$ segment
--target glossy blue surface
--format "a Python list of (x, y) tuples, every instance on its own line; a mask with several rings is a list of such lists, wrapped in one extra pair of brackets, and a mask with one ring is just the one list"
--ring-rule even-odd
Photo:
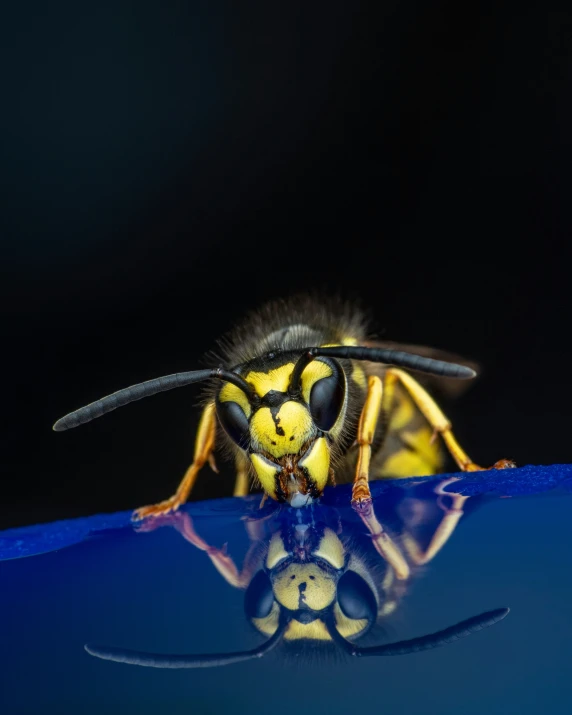
[[(367, 645), (422, 636), (494, 607), (510, 606), (511, 612), (504, 621), (459, 642), (432, 651), (391, 658), (351, 658), (333, 645), (282, 643), (263, 658), (217, 668), (193, 670), (157, 670), (95, 659), (85, 652), (84, 644), (92, 642), (161, 653), (210, 653), (253, 649), (265, 640), (245, 616), (245, 593), (224, 580), (207, 555), (169, 526), (137, 534), (127, 512), (0, 532), (0, 611), (2, 619), (2, 713), (9, 713), (278, 713), (345, 713), (358, 711), (448, 714), (569, 713), (572, 709), (568, 670), (572, 659), (572, 572), (570, 519), (572, 466), (559, 465), (472, 474), (444, 488), (468, 496), (460, 523), (444, 547), (428, 565), (418, 567), (394, 610), (363, 638)], [(273, 533), (295, 529), (296, 510), (258, 510), (259, 497), (191, 503), (184, 509), (201, 541), (219, 549), (224, 543), (239, 569), (251, 542), (244, 525), (264, 514), (265, 534), (254, 537), (264, 544)], [(427, 529), (442, 516), (433, 490), (445, 477), (439, 479), (373, 483), (375, 513), (399, 545), (404, 538), (397, 521), (405, 514), (423, 514)], [(349, 534), (358, 551), (372, 542), (364, 525), (349, 506), (349, 487), (327, 490), (320, 508), (300, 510), (299, 524), (319, 520), (337, 525), (338, 534)]]

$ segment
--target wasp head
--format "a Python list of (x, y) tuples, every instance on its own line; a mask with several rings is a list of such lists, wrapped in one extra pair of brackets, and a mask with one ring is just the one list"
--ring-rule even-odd
[(332, 445), (341, 432), (347, 402), (345, 374), (339, 363), (332, 359), (313, 360), (300, 371), (293, 357), (284, 356), (280, 365), (273, 364), (271, 369), (253, 369), (250, 364), (236, 370), (253, 390), (250, 396), (233, 383), (225, 384), (218, 393), (216, 404), (219, 421), (230, 438), (247, 453), (258, 479), (267, 494), (278, 501), (287, 502), (296, 507), (310, 503), (323, 492), (329, 477)]
[(330, 640), (327, 623), (331, 621), (343, 636), (352, 637), (361, 634), (374, 623), (377, 613), (377, 601), (372, 588), (354, 571), (348, 567), (349, 556), (337, 535), (329, 528), (317, 528), (301, 523), (286, 532), (275, 533), (270, 541), (264, 567), (252, 580), (245, 595), (245, 609), (254, 626), (262, 633), (270, 636), (276, 631), (281, 618), (288, 623), (285, 633), (286, 640)]

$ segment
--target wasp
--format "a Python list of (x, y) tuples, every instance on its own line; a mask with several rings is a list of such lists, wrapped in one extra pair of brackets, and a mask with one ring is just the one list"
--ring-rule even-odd
[[(471, 366), (442, 359), (429, 349), (377, 343), (369, 339), (366, 322), (358, 309), (341, 301), (297, 297), (269, 304), (253, 314), (219, 343), (220, 352), (207, 358), (217, 366), (165, 376), (123, 389), (64, 416), (53, 425), (57, 432), (86, 423), (124, 405), (157, 393), (197, 383), (206, 383), (204, 406), (198, 429), (193, 460), (174, 495), (161, 503), (137, 509), (132, 517), (137, 520), (174, 511), (189, 498), (200, 470), (208, 463), (215, 469), (214, 452), (216, 446), (236, 461), (235, 496), (247, 495), (250, 483), (258, 483), (269, 498), (297, 507), (314, 502), (329, 483), (353, 480), (352, 503), (358, 508), (366, 508), (371, 499), (369, 479), (433, 475), (443, 468), (443, 453), (434, 436), (438, 435), (460, 469), (466, 471), (483, 469), (472, 461), (453, 436), (452, 425), (416, 375), (443, 382), (472, 379), (477, 373)], [(494, 467), (514, 466), (512, 462), (501, 460)]]
[[(378, 504), (364, 512), (314, 504), (306, 508), (279, 510), (260, 516), (243, 518), (251, 543), (239, 569), (227, 550), (211, 546), (198, 534), (188, 511), (175, 512), (147, 522), (146, 532), (165, 525), (175, 528), (187, 542), (206, 554), (218, 572), (229, 585), (244, 592), (244, 613), (250, 624), (267, 639), (254, 649), (235, 652), (188, 655), (165, 655), (90, 644), (85, 646), (88, 653), (102, 659), (157, 668), (182, 668), (215, 667), (261, 657), (284, 641), (287, 648), (299, 655), (310, 648), (336, 648), (352, 656), (390, 656), (422, 651), (445, 645), (496, 623), (508, 614), (509, 608), (498, 608), (470, 618), (436, 633), (393, 643), (362, 645), (363, 638), (378, 640), (385, 621), (398, 607), (418, 572), (435, 557), (453, 534), (470, 498), (446, 489), (456, 478), (425, 482), (407, 488), (389, 487)], [(482, 497), (472, 497), (477, 503)]]

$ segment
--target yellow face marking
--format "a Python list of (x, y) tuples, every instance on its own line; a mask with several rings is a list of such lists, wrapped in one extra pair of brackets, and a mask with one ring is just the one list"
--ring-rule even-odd
[(273, 603), (271, 611), (268, 616), (261, 618), (252, 618), (252, 622), (259, 631), (265, 635), (273, 635), (277, 630), (279, 622), (280, 608), (276, 603)]
[(249, 401), (244, 392), (232, 383), (225, 383), (219, 393), (219, 401), (222, 402), (230, 402), (228, 401), (236, 402), (243, 410), (247, 418), (250, 417), (252, 409)]
[(266, 566), (268, 569), (272, 569), (281, 561), (289, 556), (284, 547), (284, 542), (278, 533), (274, 533), (271, 539), (268, 550), (266, 561)]
[(319, 567), (313, 563), (304, 564), (292, 563), (279, 573), (273, 582), (273, 589), (275, 597), (282, 605), (290, 610), (297, 610), (302, 603), (311, 609), (319, 611), (330, 605), (336, 596), (336, 582)]
[(344, 615), (337, 603), (334, 605), (334, 613), (337, 629), (343, 637), (347, 638), (356, 635), (362, 631), (367, 627), (368, 623), (367, 619), (351, 619)]
[[(305, 402), (309, 404), (310, 397), (312, 389), (318, 380), (332, 376), (332, 369), (325, 363), (318, 361), (313, 361), (307, 366), (302, 374), (302, 394)], [(339, 435), (342, 428), (346, 411), (347, 401), (347, 390), (345, 400), (336, 421), (328, 433), (336, 439)]]
[(318, 619), (307, 624), (303, 624), (294, 620), (290, 623), (284, 635), (285, 640), (291, 641), (304, 639), (325, 641), (332, 640), (323, 621)]
[(307, 365), (302, 374), (301, 380), (302, 390), (302, 395), (305, 402), (309, 404), (311, 391), (313, 386), (318, 380), (332, 375), (332, 369), (325, 363), (318, 360), (314, 360)]
[[(306, 625), (294, 620), (290, 623), (283, 638), (290, 641), (307, 639), (327, 641), (331, 638), (323, 621), (318, 619)], [(334, 615), (337, 628), (341, 635), (346, 638), (359, 634), (367, 627), (368, 623), (367, 619), (351, 619), (345, 616), (337, 604), (334, 604)], [(269, 636), (274, 634), (278, 627), (280, 609), (275, 602), (270, 613), (266, 618), (253, 618), (252, 621), (256, 628), (262, 633)]]
[(252, 385), (256, 392), (260, 397), (264, 397), (269, 391), (274, 390), (281, 392), (287, 392), (291, 375), (294, 368), (294, 363), (288, 363), (268, 372), (250, 372), (245, 376), (246, 381)]
[(298, 454), (305, 443), (313, 436), (315, 429), (308, 409), (301, 404), (291, 401), (287, 401), (281, 406), (274, 420), (270, 408), (263, 407), (256, 411), (251, 420), (250, 429), (254, 449), (262, 449), (277, 459), (287, 454)]
[(324, 533), (317, 550), (312, 553), (317, 556), (323, 559), (332, 565), (335, 569), (342, 569), (344, 565), (344, 549), (342, 543), (334, 532), (330, 528), (326, 527)]
[[(284, 365), (268, 372), (251, 372), (247, 374), (245, 378), (254, 388), (256, 392), (260, 397), (264, 397), (270, 390), (286, 393), (290, 383), (290, 378), (294, 368), (294, 363), (288, 363)], [(302, 386), (302, 394), (305, 401), (309, 404), (310, 393), (315, 382), (319, 379), (330, 376), (332, 372), (331, 368), (325, 363), (318, 360), (314, 360), (303, 371), (301, 380)]]
[(258, 478), (265, 492), (274, 498), (276, 498), (275, 485), (275, 476), (279, 470), (279, 468), (260, 455), (255, 453), (251, 453), (250, 458)]
[(327, 483), (329, 475), (330, 455), (330, 449), (325, 438), (319, 438), (314, 443), (308, 452), (299, 462), (299, 466), (307, 470), (310, 477), (316, 484), (319, 490), (323, 491)]

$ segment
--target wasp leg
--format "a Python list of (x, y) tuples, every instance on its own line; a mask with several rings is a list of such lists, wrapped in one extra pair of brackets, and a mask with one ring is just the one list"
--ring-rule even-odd
[(162, 515), (137, 527), (137, 532), (150, 532), (162, 527), (169, 526), (173, 528), (188, 542), (201, 551), (205, 552), (217, 570), (230, 585), (237, 588), (246, 588), (251, 579), (253, 571), (249, 552), (245, 558), (245, 566), (240, 572), (232, 558), (227, 553), (226, 544), (220, 549), (209, 544), (196, 532), (192, 519), (188, 513), (179, 511)]
[(150, 516), (162, 515), (178, 509), (188, 498), (190, 494), (200, 470), (208, 460), (213, 468), (215, 463), (212, 459), (212, 451), (214, 447), (216, 427), (215, 403), (209, 403), (203, 411), (200, 421), (196, 438), (193, 462), (187, 470), (175, 494), (168, 499), (157, 504), (144, 507), (135, 510), (132, 516), (132, 520), (137, 521)]
[[(454, 532), (463, 514), (463, 505), (470, 497), (455, 493), (444, 491), (445, 487), (459, 480), (457, 476), (439, 482), (434, 491), (439, 497), (438, 505), (444, 513), (443, 517), (432, 536), (427, 548), (423, 550), (415, 537), (406, 533), (402, 536), (402, 545), (414, 565), (424, 565), (432, 560), (447, 542)], [(398, 580), (404, 580), (409, 577), (410, 569), (400, 548), (392, 541), (376, 518), (372, 503), (371, 509), (361, 511), (360, 516), (372, 536), (373, 542), (378, 553), (391, 565)], [(445, 505), (444, 498), (451, 498), (450, 506)]]
[[(452, 425), (432, 398), (420, 384), (407, 373), (397, 368), (388, 368), (385, 377), (386, 385), (398, 379), (408, 392), (435, 432), (440, 434), (446, 446), (454, 460), (462, 471), (477, 471), (485, 469), (472, 461), (458, 443), (452, 432)], [(509, 460), (499, 460), (492, 468), (500, 469), (516, 466)]]
[[(438, 505), (445, 514), (436, 529), (426, 549), (421, 549), (417, 540), (411, 535), (403, 535), (403, 545), (413, 562), (418, 565), (424, 565), (431, 561), (449, 540), (463, 515), (463, 506), (470, 497), (452, 492), (445, 492), (443, 488), (459, 480), (456, 476), (440, 482), (434, 490), (439, 497)], [(451, 498), (451, 506), (445, 506), (444, 498)]]
[(375, 547), (378, 552), (393, 568), (398, 579), (403, 580), (408, 578), (410, 571), (409, 567), (399, 548), (385, 531), (376, 517), (369, 487), (369, 471), (371, 456), (371, 448), (380, 413), (383, 397), (383, 384), (378, 376), (370, 376), (368, 380), (368, 390), (366, 399), (359, 421), (357, 441), (359, 447), (357, 467), (352, 492), (352, 504), (370, 533)]
[(206, 552), (211, 561), (217, 570), (230, 585), (237, 588), (246, 588), (251, 579), (252, 574), (248, 568), (244, 568), (239, 571), (233, 559), (227, 554), (226, 543), (221, 549), (211, 546), (200, 537), (195, 530), (191, 517), (186, 513), (180, 513), (178, 521), (175, 527), (186, 540), (200, 550)]
[(371, 502), (371, 493), (369, 487), (369, 473), (371, 457), (371, 447), (379, 417), (383, 395), (383, 384), (380, 378), (376, 376), (370, 376), (368, 380), (368, 386), (366, 398), (359, 421), (357, 438), (358, 450), (358, 457), (352, 492), (352, 503), (358, 511), (363, 505), (364, 510)]
[(396, 578), (400, 580), (404, 580), (408, 578), (410, 574), (410, 569), (400, 549), (393, 541), (376, 517), (373, 503), (370, 498), (369, 502), (362, 503), (356, 510), (371, 535), (373, 543), (377, 551), (383, 559), (389, 563), (394, 570)]
[(250, 482), (249, 478), (250, 474), (250, 466), (248, 461), (242, 453), (238, 453), (236, 459), (236, 477), (233, 496), (238, 497), (242, 497), (248, 495), (250, 488)]

